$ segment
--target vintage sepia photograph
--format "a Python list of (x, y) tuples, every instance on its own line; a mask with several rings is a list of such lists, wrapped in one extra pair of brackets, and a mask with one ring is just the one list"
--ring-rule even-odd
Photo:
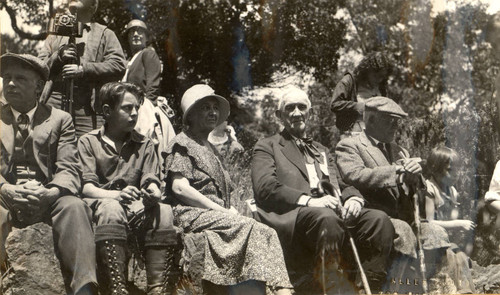
[(0, 295), (70, 294), (85, 295), (196, 295), (455, 294), (500, 294), (500, 1), (493, 0), (0, 0)]

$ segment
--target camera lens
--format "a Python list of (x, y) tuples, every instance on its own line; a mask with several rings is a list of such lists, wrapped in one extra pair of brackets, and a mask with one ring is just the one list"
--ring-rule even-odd
[(68, 16), (66, 15), (62, 15), (64, 16), (61, 16), (60, 20), (60, 24), (65, 25), (69, 24), (70, 20)]

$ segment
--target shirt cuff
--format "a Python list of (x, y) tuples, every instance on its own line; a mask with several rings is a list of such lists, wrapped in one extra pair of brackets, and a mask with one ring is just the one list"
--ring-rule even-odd
[(305, 195), (301, 195), (298, 200), (297, 203), (298, 206), (306, 207), (307, 206), (309, 201), (312, 198), (309, 196)]

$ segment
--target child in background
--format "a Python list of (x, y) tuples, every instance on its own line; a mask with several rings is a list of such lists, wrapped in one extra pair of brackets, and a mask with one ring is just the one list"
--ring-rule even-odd
[[(458, 293), (474, 293), (474, 287), (469, 266), (469, 259), (465, 253), (461, 251), (457, 244), (462, 244), (474, 229), (476, 225), (472, 221), (464, 219), (459, 219), (458, 200), (458, 193), (454, 185), (457, 179), (456, 165), (458, 161), (458, 154), (452, 149), (445, 147), (437, 147), (432, 150), (427, 162), (427, 168), (430, 177), (426, 180), (427, 190), (425, 205), (425, 212), (427, 221), (443, 227), (447, 232), (452, 243), (450, 248), (446, 249), (446, 254), (444, 266), (447, 269), (441, 269), (449, 274), (455, 283)], [(462, 248), (469, 248), (465, 246)]]

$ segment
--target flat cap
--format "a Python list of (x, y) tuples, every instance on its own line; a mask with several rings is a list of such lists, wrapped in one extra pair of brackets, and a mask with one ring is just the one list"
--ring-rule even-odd
[(407, 117), (408, 115), (396, 102), (386, 97), (381, 96), (377, 96), (367, 99), (365, 102), (365, 109), (368, 111), (375, 111), (396, 117)]
[(47, 64), (40, 59), (32, 55), (26, 54), (6, 53), (0, 57), (0, 77), (3, 77), (3, 71), (11, 66), (18, 66), (23, 64), (31, 68), (38, 73), (43, 80), (47, 81), (49, 77), (49, 68)]

